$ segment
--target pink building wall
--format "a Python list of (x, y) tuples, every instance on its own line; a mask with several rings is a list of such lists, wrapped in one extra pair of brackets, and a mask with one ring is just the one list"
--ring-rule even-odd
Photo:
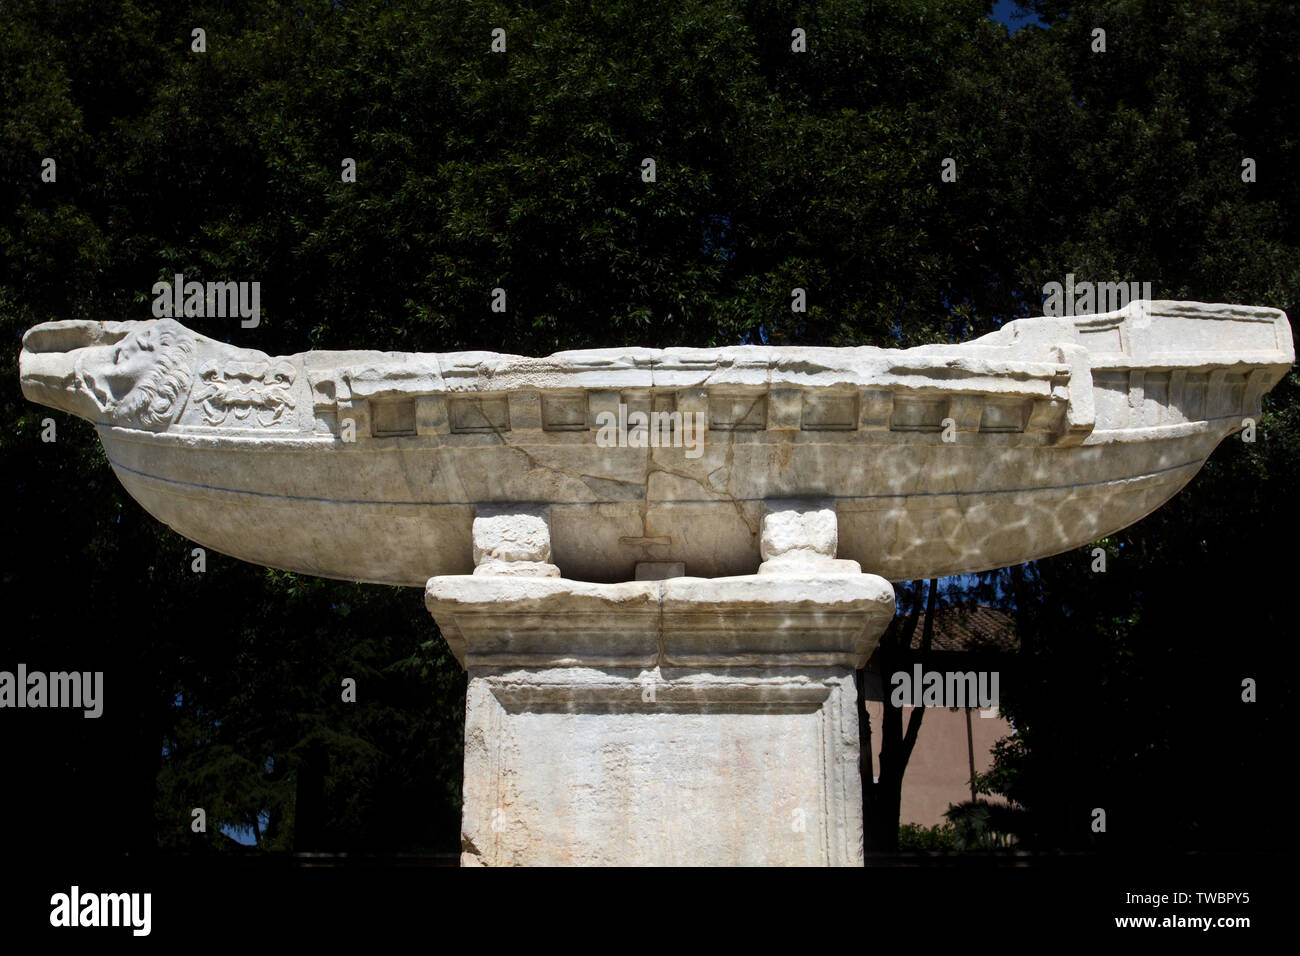
[[(950, 806), (970, 799), (970, 780), (966, 717), (963, 709), (926, 708), (916, 744), (903, 777), (900, 823), (913, 823), (930, 826), (946, 822), (943, 815)], [(972, 710), (970, 723), (976, 771), (986, 773), (992, 765), (991, 749), (996, 740), (1010, 735), (1012, 727), (999, 713), (990, 718), (981, 718), (979, 710)], [(873, 764), (878, 772), (879, 736), (885, 701), (867, 700), (866, 707), (873, 732)], [(903, 709), (904, 727), (910, 717), (911, 707)]]

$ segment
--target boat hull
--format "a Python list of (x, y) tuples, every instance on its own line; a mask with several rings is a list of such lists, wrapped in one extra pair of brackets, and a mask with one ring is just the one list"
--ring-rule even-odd
[(1190, 481), (1235, 421), (1166, 427), (1163, 434), (1065, 447), (942, 441), (938, 434), (827, 443), (763, 435), (708, 442), (701, 458), (690, 462), (672, 449), (600, 449), (592, 443), (482, 443), (432, 447), (417, 439), (390, 439), (387, 448), (345, 448), (330, 442), (290, 442), (279, 448), (261, 445), (254, 454), (230, 444), (179, 445), (149, 433), (102, 427), (103, 445), (123, 486), (149, 513), (189, 539), (248, 562), (326, 577), (422, 587), (430, 576), (473, 571), (470, 529), (477, 508), (487, 504), (525, 502), (549, 505), (554, 563), (570, 578), (597, 581), (631, 580), (638, 562), (682, 561), (690, 575), (708, 577), (751, 573), (759, 562), (758, 532), (765, 501), (822, 497), (833, 502), (839, 522), (839, 554), (892, 581), (982, 570), (1055, 554), (1096, 540), (1145, 517)]
[(1262, 397), (1290, 368), (1295, 354), (1287, 316), (1271, 308), (1156, 301), (1095, 317), (1019, 319), (974, 342), (899, 350), (868, 348), (625, 349), (564, 353), (540, 359), (484, 353), (311, 352), (277, 358), (198, 336), (171, 320), (137, 323), (48, 322), (27, 332), (20, 364), (27, 397), (90, 419), (123, 486), (151, 515), (203, 546), (258, 564), (332, 578), (412, 586), (475, 568), (470, 527), (480, 509), (506, 505), (543, 506), (550, 516), (552, 560), (567, 578), (601, 582), (632, 580), (641, 562), (683, 563), (688, 576), (748, 575), (758, 566), (762, 516), (776, 501), (819, 499), (838, 515), (838, 554), (891, 581), (986, 570), (1035, 559), (1087, 544), (1141, 519), (1187, 485), (1222, 439), (1259, 419)]

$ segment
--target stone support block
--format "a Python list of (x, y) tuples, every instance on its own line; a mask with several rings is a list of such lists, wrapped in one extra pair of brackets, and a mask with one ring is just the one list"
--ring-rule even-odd
[(481, 575), (432, 577), (425, 601), (455, 655), (468, 670), (462, 863), (466, 865), (861, 865), (862, 813), (854, 668), (862, 666), (894, 612), (894, 590), (879, 576), (831, 572), (703, 579), (684, 577), (605, 584), (554, 578)]

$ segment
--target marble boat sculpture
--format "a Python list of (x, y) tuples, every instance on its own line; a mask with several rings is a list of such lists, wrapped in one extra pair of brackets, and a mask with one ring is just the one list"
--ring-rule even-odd
[(319, 351), (276, 357), (195, 334), (174, 321), (45, 323), (26, 332), (21, 355), (21, 385), (27, 398), (93, 421), (117, 477), (146, 511), (196, 543), (251, 562), (331, 578), (413, 586), (475, 568), (471, 532), (476, 513), (497, 503), (528, 502), (547, 510), (553, 561), (565, 578), (596, 582), (631, 581), (639, 562), (681, 562), (694, 578), (751, 574), (760, 561), (760, 530), (765, 500), (817, 499), (834, 503), (839, 555), (890, 581), (995, 568), (1073, 549), (1131, 524), (1161, 505), (1192, 478), (1218, 443), (1260, 414), (1260, 398), (1284, 376), (1295, 358), (1286, 314), (1266, 307), (1141, 300), (1118, 312), (1081, 317), (1020, 319), (972, 342), (907, 349), (784, 347), (571, 350), (540, 359), (484, 352), (430, 353)]
[(329, 577), (425, 587), (425, 605), (467, 675), (461, 856), (463, 864), (863, 864), (862, 789), (855, 669), (863, 666), (895, 611), (892, 581), (997, 567), (1078, 547), (1141, 518), (1186, 485), (1218, 442), (1258, 414), (1262, 395), (1287, 372), (1295, 356), (1284, 313), (1242, 306), (1142, 301), (1111, 315), (1017, 320), (974, 342), (907, 349), (821, 348), (623, 349), (567, 352), (540, 359), (485, 353), (314, 352), (278, 358), (197, 336), (171, 320), (117, 323), (53, 322), (28, 331), (20, 361), (25, 395), (93, 421), (118, 478), (147, 511), (197, 543), (249, 561)]

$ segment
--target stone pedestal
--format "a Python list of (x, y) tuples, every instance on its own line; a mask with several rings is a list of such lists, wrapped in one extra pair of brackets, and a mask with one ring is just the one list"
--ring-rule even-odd
[(855, 562), (835, 560), (834, 512), (809, 503), (773, 505), (763, 526), (763, 564), (754, 575), (710, 579), (683, 577), (604, 584), (565, 580), (548, 561), (543, 514), (522, 509), (516, 526), (498, 512), (475, 522), (476, 574), (430, 578), (425, 599), (447, 642), (470, 675), (466, 720), (462, 864), (557, 864), (666, 865), (796, 864), (853, 865), (862, 863), (862, 811), (854, 667), (862, 666), (895, 609), (889, 582), (861, 572)]

